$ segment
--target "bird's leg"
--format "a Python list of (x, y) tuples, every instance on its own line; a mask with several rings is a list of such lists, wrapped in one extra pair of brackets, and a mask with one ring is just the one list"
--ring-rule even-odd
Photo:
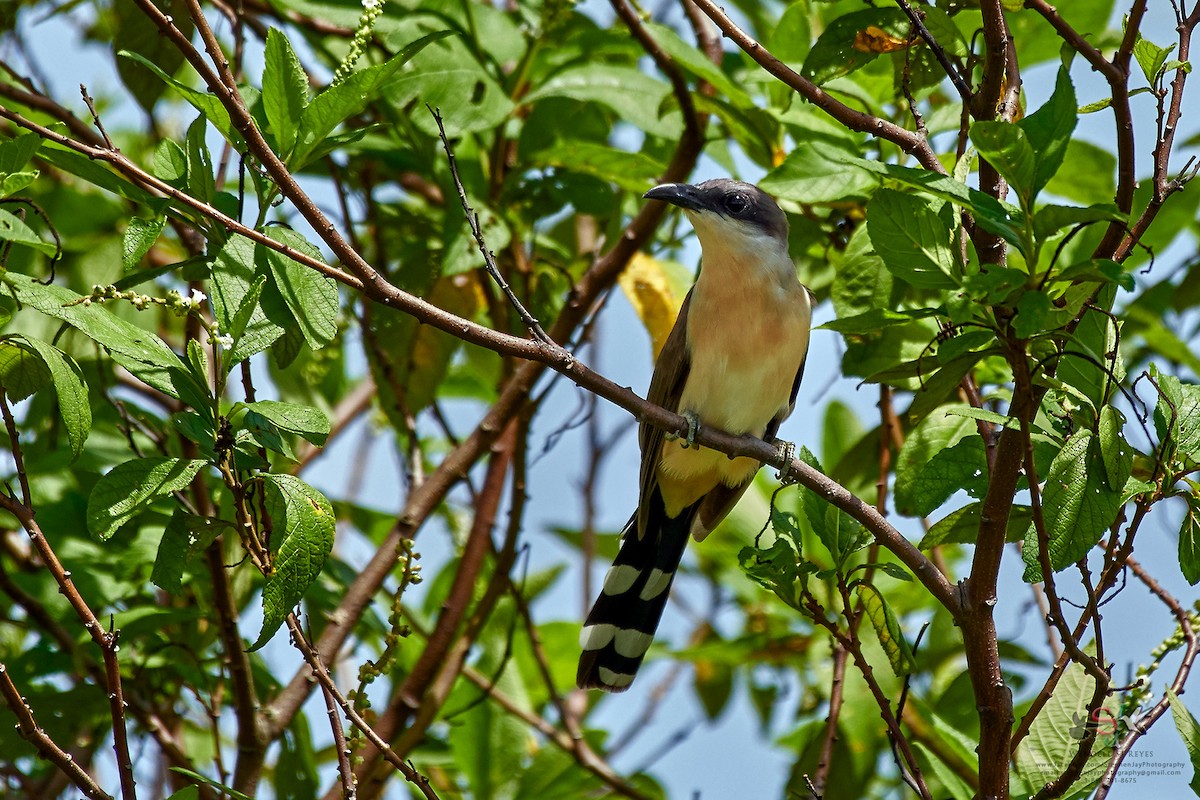
[(786, 485), (796, 483), (796, 479), (792, 472), (792, 467), (793, 459), (796, 447), (794, 443), (778, 439), (773, 442), (781, 456), (784, 462), (784, 466), (778, 471), (777, 478)]
[[(699, 449), (696, 439), (701, 426), (699, 417), (696, 412), (689, 410), (681, 411), (681, 414), (687, 421), (688, 427), (682, 447), (686, 449), (692, 447)], [(680, 435), (673, 432), (668, 432), (664, 434), (666, 439), (672, 441), (679, 439)]]

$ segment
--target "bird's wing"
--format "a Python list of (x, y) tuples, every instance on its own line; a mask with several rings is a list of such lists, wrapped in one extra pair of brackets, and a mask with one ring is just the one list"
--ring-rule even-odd
[(803, 376), (807, 358), (807, 354), (801, 362), (793, 383), (787, 408), (782, 412), (776, 415), (768, 424), (764, 434), (763, 439), (768, 442), (774, 440), (783, 421), (790, 416), (793, 410)]
[[(807, 347), (806, 352), (800, 364), (792, 386), (788, 405), (785, 411), (775, 416), (768, 424), (763, 436), (764, 440), (769, 442), (774, 440), (783, 421), (790, 416), (794, 408), (799, 388), (803, 378), (807, 356)], [(816, 301), (815, 294), (805, 285), (803, 290), (807, 293), (810, 310)]]
[[(690, 289), (682, 304), (676, 321), (656, 361), (647, 397), (649, 401), (672, 411), (678, 411), (681, 397), (690, 369), (690, 354), (687, 344), (687, 318), (692, 294)], [(637, 515), (637, 531), (640, 539), (647, 529), (649, 513), (653, 504), (649, 502), (657, 488), (657, 468), (665, 432), (649, 423), (641, 423), (639, 431), (639, 442), (642, 455), (640, 477), (640, 498)]]

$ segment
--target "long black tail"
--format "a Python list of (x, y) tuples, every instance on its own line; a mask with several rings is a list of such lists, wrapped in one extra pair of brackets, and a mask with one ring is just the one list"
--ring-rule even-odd
[(659, 507), (650, 516), (650, 523), (644, 537), (637, 536), (636, 516), (625, 526), (619, 551), (605, 578), (602, 590), (584, 624), (580, 639), (582, 651), (577, 674), (577, 683), (580, 688), (595, 688), (611, 692), (622, 692), (629, 688), (643, 660), (663, 613), (674, 577), (689, 537), (690, 529), (697, 505), (686, 509), (677, 517), (668, 519), (661, 509), (661, 498), (654, 497)]

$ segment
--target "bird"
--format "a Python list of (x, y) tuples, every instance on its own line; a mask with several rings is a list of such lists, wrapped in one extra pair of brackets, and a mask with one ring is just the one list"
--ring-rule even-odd
[(689, 537), (701, 542), (733, 508), (762, 464), (758, 460), (699, 449), (694, 440), (701, 425), (773, 441), (782, 422), (793, 410), (808, 349), (814, 297), (799, 280), (788, 247), (788, 220), (772, 196), (752, 184), (723, 177), (692, 185), (672, 183), (655, 186), (643, 197), (681, 207), (702, 245), (700, 269), (655, 364), (647, 399), (687, 418), (687, 436), (669, 434), (644, 421), (639, 428), (641, 463), (638, 507), (622, 531), (620, 548), (581, 631), (577, 686), (617, 693), (629, 689), (652, 641)]

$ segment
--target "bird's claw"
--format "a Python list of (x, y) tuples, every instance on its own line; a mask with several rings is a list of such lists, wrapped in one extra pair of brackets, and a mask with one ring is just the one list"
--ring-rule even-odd
[(792, 467), (793, 459), (796, 447), (794, 443), (788, 441), (778, 440), (775, 444), (784, 464), (777, 474), (777, 479), (786, 485), (788, 485), (796, 482), (796, 478), (792, 473)]
[[(686, 435), (682, 437), (684, 440), (681, 446), (685, 449), (690, 448), (694, 448), (699, 449), (699, 445), (695, 441), (701, 426), (698, 415), (692, 411), (684, 411), (680, 414), (687, 420), (688, 426)], [(664, 435), (670, 442), (681, 438), (680, 434), (669, 432)]]

